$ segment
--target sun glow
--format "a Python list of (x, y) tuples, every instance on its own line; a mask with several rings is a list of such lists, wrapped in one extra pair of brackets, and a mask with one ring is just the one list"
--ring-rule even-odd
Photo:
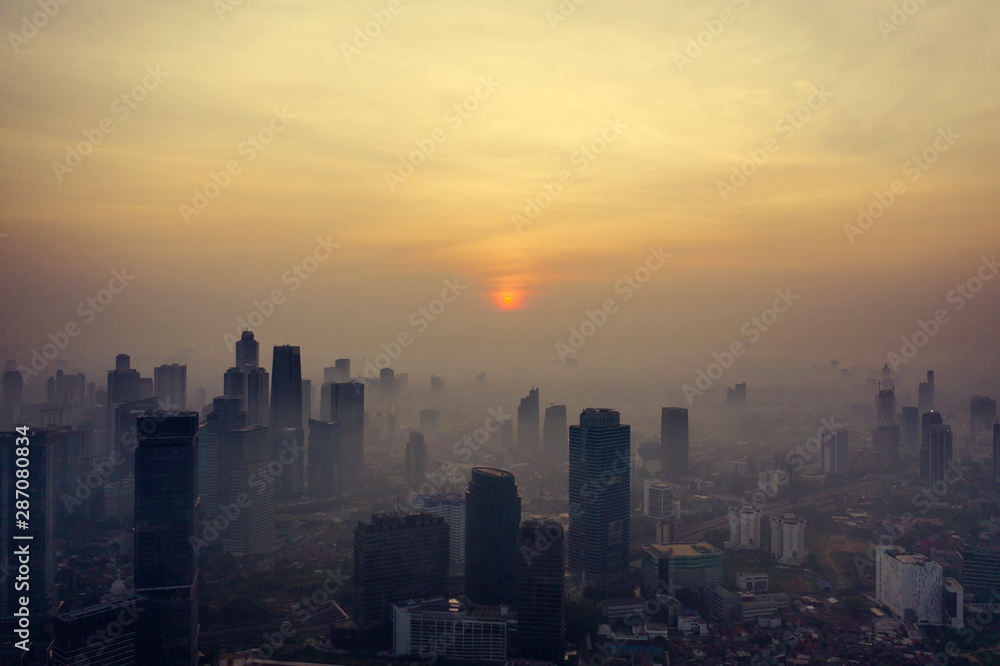
[(514, 310), (519, 309), (522, 303), (524, 295), (522, 292), (510, 291), (499, 291), (492, 294), (495, 305), (502, 310)]

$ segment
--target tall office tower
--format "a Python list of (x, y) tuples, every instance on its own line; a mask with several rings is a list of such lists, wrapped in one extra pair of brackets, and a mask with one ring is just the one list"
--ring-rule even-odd
[(118, 526), (134, 526), (134, 477), (129, 477), (122, 481), (110, 481), (105, 483), (103, 487), (104, 511), (104, 518)]
[(515, 599), (518, 550), (516, 543), (521, 511), (521, 502), (513, 474), (506, 470), (484, 467), (474, 467), (471, 472), (471, 478), (465, 494), (466, 524), (466, 595), (472, 602), (483, 605), (513, 604)]
[(689, 429), (688, 412), (687, 408), (663, 407), (661, 411), (661, 436), (660, 440), (661, 456), (661, 478), (668, 479), (677, 479), (686, 475), (689, 461)]
[(901, 429), (899, 425), (882, 425), (873, 430), (873, 447), (877, 450), (886, 451), (887, 460), (892, 464), (899, 462), (901, 433)]
[(570, 572), (580, 579), (582, 588), (600, 594), (627, 583), (629, 574), (630, 516), (630, 426), (620, 424), (620, 414), (617, 410), (586, 408), (581, 412), (579, 425), (569, 426), (569, 513), (568, 562)]
[(364, 384), (358, 382), (332, 383), (330, 399), (330, 421), (341, 423), (342, 442), (341, 451), (341, 493), (361, 488), (364, 478)]
[(430, 382), (430, 389), (432, 394), (439, 394), (443, 393), (445, 385), (444, 379), (436, 375), (431, 375)]
[(135, 506), (136, 516), (134, 577), (136, 593), (147, 598), (141, 617), (137, 643), (137, 662), (154, 666), (194, 666), (197, 662), (197, 562), (193, 548), (195, 508), (197, 501), (198, 412), (174, 412), (140, 416), (136, 467)]
[(673, 487), (664, 482), (648, 479), (643, 482), (643, 515), (657, 520), (677, 517), (675, 511)]
[(247, 383), (248, 375), (237, 367), (232, 367), (227, 370), (224, 376), (224, 386), (223, 395), (238, 397), (240, 400), (240, 407), (241, 411), (247, 411), (248, 407), (247, 402)]
[(408, 373), (401, 373), (396, 375), (395, 388), (396, 397), (406, 394), (408, 387)]
[(539, 419), (539, 392), (538, 388), (532, 388), (527, 396), (521, 399), (517, 411), (517, 448), (520, 455), (527, 453), (537, 453), (539, 446), (539, 432), (540, 428)]
[(3, 412), (0, 421), (0, 430), (12, 429), (17, 426), (21, 407), (23, 403), (23, 390), (24, 382), (21, 374), (16, 368), (14, 361), (8, 359), (3, 376)]
[(902, 549), (892, 546), (876, 546), (876, 597), (879, 602), (889, 607), (893, 616), (899, 619), (913, 619), (919, 624), (940, 624), (942, 611), (943, 573), (941, 565), (922, 555), (908, 555), (903, 553)]
[(513, 420), (507, 420), (500, 424), (499, 437), (499, 441), (502, 449), (508, 461), (513, 460), (514, 436)]
[(419, 511), (442, 516), (449, 527), (449, 560), (452, 565), (464, 565), (465, 559), (465, 541), (466, 519), (465, 502), (462, 495), (456, 494), (428, 495), (416, 495), (413, 506)]
[(324, 421), (330, 421), (332, 388), (332, 383), (328, 382), (324, 382), (321, 386), (320, 395), (320, 401), (319, 420)]
[(409, 487), (415, 490), (423, 483), (426, 473), (427, 448), (423, 434), (417, 431), (411, 431), (410, 435), (405, 447), (406, 480)]
[(241, 339), (235, 343), (235, 356), (236, 367), (248, 374), (253, 370), (259, 367), (259, 342), (254, 339), (254, 333), (248, 330), (241, 333)]
[(336, 366), (326, 366), (323, 371), (323, 384), (333, 383), (335, 381), (336, 373)]
[(921, 443), (919, 454), (919, 464), (920, 478), (924, 480), (929, 479), (930, 451), (930, 438), (931, 428), (936, 425), (943, 425), (943, 420), (940, 412), (930, 411), (922, 414), (921, 419), (920, 439)]
[(396, 383), (393, 369), (389, 368), (381, 368), (379, 374), (379, 386), (380, 396), (383, 401), (393, 400), (396, 396)]
[(562, 463), (567, 460), (568, 446), (568, 426), (567, 409), (565, 405), (551, 405), (545, 409), (543, 425), (543, 455), (549, 462)]
[(333, 383), (346, 383), (350, 382), (350, 359), (344, 358), (340, 359), (336, 359), (334, 368), (335, 372), (333, 377), (330, 381)]
[[(49, 666), (136, 666), (136, 630), (144, 598), (126, 593), (113, 587), (113, 593), (121, 591), (119, 595), (104, 603), (58, 614), (52, 618), (53, 636)], [(117, 580), (115, 585), (124, 587), (123, 583)]]
[(893, 386), (879, 389), (876, 401), (876, 406), (878, 418), (878, 424), (881, 426), (888, 426), (896, 424), (895, 407), (895, 394)]
[(269, 373), (263, 368), (256, 368), (247, 373), (247, 385), (246, 404), (248, 415), (248, 423), (252, 425), (270, 425), (270, 400)]
[(329, 499), (340, 496), (340, 467), (342, 444), (342, 427), (340, 423), (309, 419), (309, 444), (308, 487), (310, 499)]
[(557, 664), (563, 663), (565, 631), (564, 560), (564, 535), (562, 525), (554, 521), (541, 522), (530, 520), (520, 524), (517, 543), (519, 554), (518, 561), (516, 602), (518, 613), (518, 640), (521, 658), (544, 660)]
[(229, 503), (232, 493), (230, 487), (232, 463), (232, 431), (246, 427), (247, 414), (240, 409), (240, 399), (234, 396), (220, 396), (213, 399), (213, 410), (199, 427), (198, 466), (198, 477), (199, 503), (208, 518), (212, 518), (220, 512), (220, 506)]
[(273, 428), (302, 428), (303, 411), (302, 404), (302, 384), (300, 350), (298, 346), (281, 345), (274, 347), (271, 380), (271, 419), (269, 425)]
[(991, 434), (993, 425), (997, 417), (997, 401), (988, 397), (976, 396), (970, 400), (970, 434), (975, 442), (980, 433), (984, 433)]
[(275, 498), (279, 501), (289, 501), (301, 499), (304, 495), (307, 471), (305, 462), (306, 452), (306, 445), (303, 428), (299, 427), (291, 428), (283, 428), (270, 425), (269, 430), (271, 444), (270, 459), (279, 461), (282, 471), (275, 481)]
[(800, 566), (804, 564), (807, 556), (804, 535), (806, 520), (791, 513), (787, 513), (779, 516), (774, 514), (770, 519), (771, 537), (771, 554), (778, 559), (779, 563), (794, 566)]
[(270, 459), (269, 429), (265, 426), (254, 426), (234, 430), (231, 435), (229, 498), (227, 502), (230, 513), (238, 510), (238, 515), (223, 534), (223, 550), (237, 556), (253, 553), (263, 553), (272, 550), (275, 544), (275, 488), (274, 469), (267, 470)]
[(137, 439), (138, 418), (144, 413), (159, 410), (161, 403), (155, 398), (148, 398), (142, 400), (128, 401), (115, 405), (113, 411), (112, 434), (114, 438), (111, 450), (115, 453), (116, 459), (122, 462), (114, 467), (113, 476), (115, 480), (122, 481), (128, 477), (135, 475), (135, 455)]
[(155, 392), (154, 379), (151, 377), (139, 377), (139, 399), (142, 400), (156, 397)]
[(959, 580), (966, 591), (975, 594), (977, 601), (982, 602), (994, 603), (994, 593), (1000, 589), (1000, 547), (993, 543), (968, 544), (961, 549), (958, 567)]
[(822, 469), (825, 474), (846, 474), (849, 470), (849, 433), (845, 428), (834, 432), (825, 432), (821, 438), (822, 454)]
[(727, 404), (729, 407), (738, 411), (745, 409), (746, 405), (746, 382), (736, 384), (733, 389), (727, 389)]
[(303, 378), (301, 391), (302, 395), (302, 400), (303, 422), (302, 426), (304, 429), (308, 428), (308, 423), (313, 417), (313, 393), (311, 380)]
[(993, 472), (993, 479), (994, 487), (1000, 488), (1000, 423), (993, 423), (993, 446), (992, 450)]
[(165, 404), (167, 409), (187, 409), (187, 394), (186, 390), (187, 366), (174, 363), (161, 365), (154, 368), (154, 396), (159, 398)]
[(914, 450), (919, 448), (920, 414), (917, 407), (907, 407), (903, 406), (901, 412), (900, 418), (901, 434), (901, 446), (908, 450)]
[(730, 540), (724, 544), (727, 549), (759, 549), (761, 545), (761, 512), (752, 505), (745, 504), (738, 509), (730, 508), (729, 513)]
[(138, 371), (130, 368), (130, 357), (126, 354), (118, 354), (116, 358), (116, 369), (108, 372), (108, 403), (119, 403), (129, 401), (135, 401), (140, 399), (140, 376)]
[(882, 375), (882, 379), (886, 380), (890, 379), (891, 375), (891, 369), (887, 362), (885, 363), (882, 369), (881, 373)]
[(920, 382), (918, 386), (918, 406), (920, 414), (926, 413), (934, 409), (934, 375), (933, 371), (927, 371), (927, 382)]
[(926, 481), (931, 484), (938, 481), (945, 482), (946, 475), (953, 460), (953, 433), (950, 425), (932, 425), (929, 430), (927, 476)]
[(363, 633), (366, 644), (379, 643), (385, 640), (390, 603), (398, 601), (448, 595), (447, 579), (449, 554), (448, 527), (443, 517), (424, 513), (404, 515), (375, 514), (370, 521), (359, 521), (355, 528), (353, 550), (354, 620)]

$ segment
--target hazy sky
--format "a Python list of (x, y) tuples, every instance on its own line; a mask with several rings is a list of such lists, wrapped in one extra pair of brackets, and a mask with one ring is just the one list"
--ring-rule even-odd
[[(413, 375), (451, 368), (551, 367), (573, 327), (613, 298), (608, 321), (574, 353), (581, 367), (654, 371), (686, 381), (735, 341), (747, 342), (742, 371), (779, 359), (879, 365), (940, 308), (950, 317), (906, 371), (952, 361), (995, 370), (1000, 280), (990, 281), (961, 310), (948, 294), (1000, 249), (1000, 88), (997, 2), (946, 3), (878, 0), (598, 1), (461, 3), (436, 0), (352, 2), (229, 0), (52, 2), (48, 17), (37, 2), (5, 2), (0, 9), (5, 44), (0, 47), (0, 348), (23, 364), (69, 322), (80, 328), (60, 357), (92, 374), (110, 368), (116, 352), (130, 352), (148, 374), (156, 357), (188, 358), (193, 385), (216, 380), (233, 361), (223, 338), (277, 289), (285, 299), (255, 330), (269, 361), (271, 344), (299, 344), (308, 368), (351, 356), (356, 368), (403, 332), (413, 337), (393, 367)], [(788, 288), (800, 298), (755, 342), (740, 329)], [(133, 277), (100, 313), (85, 306), (121, 270)], [(648, 262), (661, 262), (638, 291), (616, 283)], [(861, 207), (879, 210), (876, 192), (888, 209), (866, 228), (851, 229)], [(464, 290), (442, 312), (433, 300), (455, 279)], [(287, 272), (318, 250), (324, 261), (306, 262), (306, 281)], [(441, 315), (430, 321), (418, 309), (434, 306)], [(672, 256), (649, 260), (651, 246)], [(316, 239), (338, 245), (328, 256)]]

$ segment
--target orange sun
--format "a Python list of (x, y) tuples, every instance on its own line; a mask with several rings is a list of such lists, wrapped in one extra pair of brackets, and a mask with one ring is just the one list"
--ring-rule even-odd
[(495, 304), (500, 310), (514, 310), (519, 308), (523, 299), (523, 293), (515, 291), (501, 291), (491, 294)]

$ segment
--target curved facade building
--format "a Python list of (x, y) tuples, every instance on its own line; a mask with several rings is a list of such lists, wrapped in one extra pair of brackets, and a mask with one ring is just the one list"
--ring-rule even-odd
[(473, 603), (485, 605), (514, 604), (516, 595), (517, 545), (521, 506), (514, 475), (506, 470), (483, 467), (472, 468), (469, 486), (465, 493), (466, 527), (466, 595)]

